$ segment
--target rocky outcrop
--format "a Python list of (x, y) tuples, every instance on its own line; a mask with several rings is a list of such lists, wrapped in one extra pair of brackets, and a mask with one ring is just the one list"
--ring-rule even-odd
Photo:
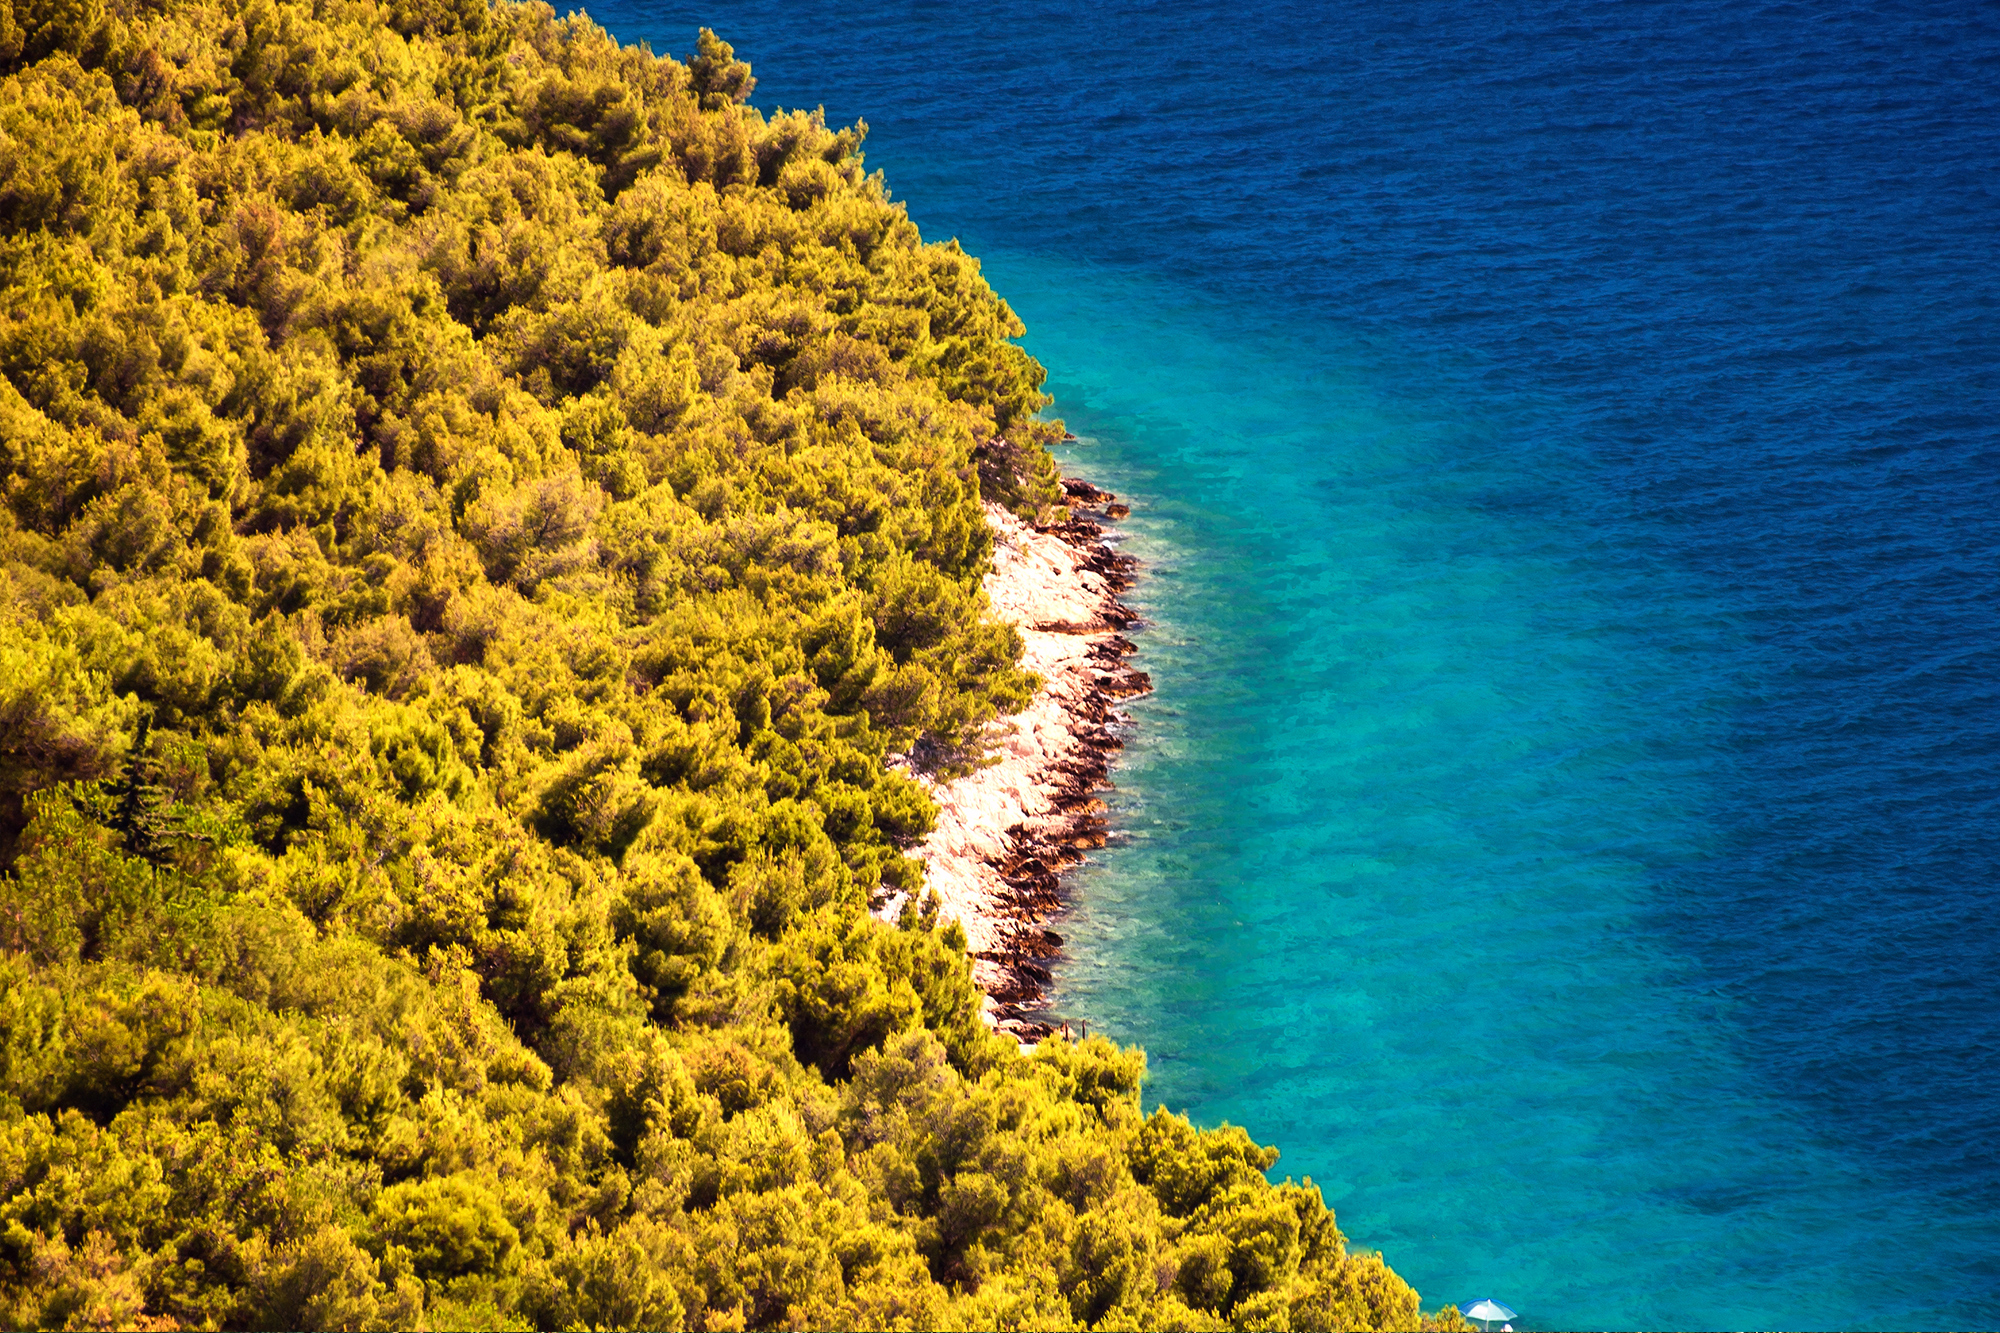
[(1024, 642), (1023, 663), (1046, 682), (1025, 710), (990, 726), (991, 762), (964, 777), (931, 787), (940, 812), (934, 831), (916, 850), (945, 914), (963, 923), (991, 1023), (1029, 1042), (1051, 1030), (1045, 997), (1064, 938), (1053, 927), (1066, 907), (1061, 873), (1106, 840), (1103, 801), (1111, 759), (1122, 743), (1113, 730), (1116, 703), (1150, 690), (1149, 678), (1126, 661), (1136, 648), (1124, 633), (1139, 617), (1117, 597), (1132, 585), (1136, 561), (1105, 542), (1102, 522), (1130, 512), (1115, 497), (1082, 481), (1065, 479), (1072, 517), (1060, 525), (1030, 526), (996, 505), (986, 509), (995, 532), (994, 566), (983, 585), (998, 615), (1016, 626)]

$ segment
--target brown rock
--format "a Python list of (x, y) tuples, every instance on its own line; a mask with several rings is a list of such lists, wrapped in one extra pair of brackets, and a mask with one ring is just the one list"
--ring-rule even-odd
[[(1054, 1029), (1040, 1011), (1053, 975), (1046, 961), (1059, 956), (1064, 937), (1040, 924), (1066, 907), (1059, 871), (1082, 860), (1083, 850), (1103, 847), (1109, 834), (1099, 793), (1108, 787), (1109, 756), (1123, 746), (1107, 725), (1115, 719), (1114, 702), (1150, 691), (1150, 677), (1124, 664), (1137, 647), (1119, 632), (1141, 619), (1116, 596), (1133, 585), (1138, 561), (1103, 542), (1103, 526), (1084, 518), (1035, 527), (990, 504), (986, 512), (995, 534), (994, 564), (983, 585), (997, 615), (1018, 627), (1024, 643), (1023, 664), (1046, 682), (1022, 712), (989, 726), (989, 764), (947, 784), (928, 783), (940, 814), (933, 832), (915, 849), (948, 917), (959, 919), (966, 931), (976, 979), (987, 992), (986, 1021), (1024, 1041), (1038, 1040)], [(1109, 517), (1129, 512), (1110, 493), (1072, 477), (1062, 482), (1073, 506), (1101, 506)]]

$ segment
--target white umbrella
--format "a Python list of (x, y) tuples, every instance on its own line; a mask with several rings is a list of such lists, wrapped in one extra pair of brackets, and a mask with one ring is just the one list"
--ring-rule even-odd
[(1504, 1305), (1490, 1299), (1481, 1299), (1462, 1309), (1461, 1313), (1465, 1318), (1477, 1320), (1489, 1326), (1493, 1320), (1510, 1321), (1515, 1317), (1515, 1311)]

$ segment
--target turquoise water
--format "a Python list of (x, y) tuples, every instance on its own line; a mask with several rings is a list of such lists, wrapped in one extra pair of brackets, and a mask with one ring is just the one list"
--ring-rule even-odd
[(1713, 748), (1726, 742), (1730, 694), (1684, 674), (1684, 660), (1730, 633), (1681, 574), (1592, 522), (1622, 509), (1589, 459), (1550, 440), (1531, 465), (1497, 444), (1524, 423), (1484, 419), (1480, 403), (1430, 402), (1421, 418), (1370, 392), (1364, 367), (1203, 328), (1226, 312), (1001, 256), (990, 264), (1029, 313), (1051, 292), (1038, 344), (1079, 441), (1067, 463), (1134, 500), (1127, 547), (1145, 560), (1143, 660), (1159, 691), (1133, 707), (1129, 749), (1112, 803), (1119, 842), (1079, 879), (1061, 1005), (1148, 1047), (1154, 1098), (1251, 1127), (1286, 1150), (1280, 1168), (1316, 1179), (1356, 1240), (1381, 1249), (1427, 1293), (1493, 1291), (1562, 1319), (1657, 1327), (1834, 1324), (1886, 1294), (1852, 1269), (1885, 1241), (1855, 1218), (1870, 1203), (1858, 1172), (1748, 1070), (1727, 1039), (1739, 1005), (1657, 929), (1656, 876), (1664, 866), (1697, 867), (1715, 854)]
[(1355, 1244), (1381, 1249), (1432, 1305), (1493, 1295), (1523, 1312), (1517, 1327), (1968, 1327), (1992, 1325), (2000, 1297), (2000, 588), (2000, 28), (1979, 7), (1635, 1), (1493, 6), (1161, 3), (813, 6), (622, 2), (597, 13), (620, 36), (683, 52), (708, 22), (757, 67), (759, 101), (870, 122), (869, 157), (930, 237), (960, 236), (1020, 313), (1076, 441), (1066, 464), (1134, 501), (1123, 539), (1143, 559), (1141, 660), (1158, 691), (1133, 704), (1110, 845), (1078, 875), (1058, 1007), (1150, 1052), (1148, 1097), (1282, 1146), (1278, 1172), (1313, 1176)]

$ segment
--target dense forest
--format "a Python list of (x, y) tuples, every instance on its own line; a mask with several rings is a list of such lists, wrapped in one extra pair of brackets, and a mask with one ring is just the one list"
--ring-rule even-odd
[(975, 763), (978, 731), (1034, 689), (979, 589), (991, 548), (981, 497), (1042, 521), (1061, 517), (1040, 368), (1010, 340), (1022, 327), (956, 244), (928, 244), (861, 158), (862, 130), (750, 107), (751, 70), (707, 31), (685, 64), (617, 43), (586, 19), (502, 0), (0, 0), (0, 973), (0, 1323), (8, 1327), (1415, 1328), (1418, 1297), (1375, 1256), (1349, 1252), (1316, 1188), (1266, 1179), (1276, 1152), (1139, 1104), (1143, 1056), (1098, 1040), (1021, 1050), (985, 1029), (958, 928), (940, 921), (907, 849), (934, 814), (922, 788), (884, 759), (911, 749)]

